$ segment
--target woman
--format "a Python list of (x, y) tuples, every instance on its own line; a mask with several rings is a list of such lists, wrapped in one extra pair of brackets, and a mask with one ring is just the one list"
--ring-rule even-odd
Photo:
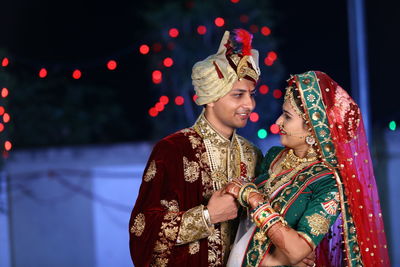
[(229, 258), (228, 266), (269, 266), (296, 265), (311, 252), (316, 251), (316, 266), (390, 266), (383, 224), (371, 160), (360, 111), (357, 105), (342, 88), (325, 73), (312, 71), (290, 77), (283, 106), (283, 113), (276, 122), (281, 128), (281, 142), (284, 148), (274, 147), (269, 150), (263, 162), (262, 175), (255, 179), (254, 183), (246, 183), (234, 180), (226, 186), (226, 191), (236, 197), (241, 205), (250, 209), (253, 223), (247, 227), (246, 223), (241, 223), (234, 247)]

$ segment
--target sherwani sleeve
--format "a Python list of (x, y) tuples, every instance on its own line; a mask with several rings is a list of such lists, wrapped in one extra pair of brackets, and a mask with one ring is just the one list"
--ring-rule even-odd
[[(130, 249), (133, 262), (136, 266), (148, 266), (152, 265), (161, 266), (166, 266), (170, 258), (174, 256), (174, 252), (178, 239), (178, 233), (180, 238), (179, 242), (183, 244), (204, 237), (198, 233), (206, 229), (200, 227), (203, 207), (199, 202), (186, 211), (182, 208), (192, 203), (196, 202), (196, 195), (200, 192), (188, 192), (184, 177), (184, 170), (183, 153), (180, 146), (168, 140), (161, 140), (154, 148), (146, 166), (143, 177), (142, 183), (136, 203), (132, 213), (129, 226), (130, 230)], [(196, 225), (199, 232), (192, 231), (192, 236), (184, 230)], [(207, 224), (203, 222), (207, 228)]]

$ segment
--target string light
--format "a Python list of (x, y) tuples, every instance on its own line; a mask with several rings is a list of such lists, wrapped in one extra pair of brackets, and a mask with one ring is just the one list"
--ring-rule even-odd
[(159, 102), (157, 104), (156, 102), (155, 109), (159, 112), (163, 111), (165, 107), (163, 103)]
[(149, 115), (152, 117), (156, 117), (158, 114), (158, 112), (155, 107), (153, 107), (149, 109)]
[(281, 90), (277, 89), (276, 88), (273, 92), (273, 97), (277, 99), (281, 98), (283, 93), (282, 92)]
[(280, 128), (278, 124), (272, 124), (270, 127), (270, 132), (274, 134), (278, 134), (280, 132)]
[(7, 141), (4, 143), (4, 147), (6, 151), (10, 151), (12, 147), (12, 143), (9, 141)]
[(207, 28), (203, 25), (201, 25), (197, 27), (197, 30), (198, 34), (202, 35), (206, 34), (207, 30)]
[(265, 36), (267, 36), (271, 34), (271, 31), (269, 27), (265, 26), (264, 25), (261, 29), (261, 33)]
[(160, 103), (164, 103), (162, 104), (167, 105), (169, 102), (169, 98), (166, 96), (161, 96), (159, 99)]
[(39, 77), (41, 78), (45, 78), (47, 75), (47, 70), (45, 68), (41, 68), (39, 72)]
[(2, 106), (0, 106), (0, 116), (2, 116), (5, 112), (5, 108)]
[(117, 62), (114, 60), (109, 60), (107, 63), (107, 68), (110, 70), (115, 70), (117, 67)]
[(0, 123), (0, 131), (1, 133), (4, 129), (5, 128), (3, 123)]
[(6, 57), (5, 56), (2, 60), (2, 64), (1, 62), (2, 67), (7, 67), (9, 63), (9, 59)]
[(397, 127), (396, 122), (394, 121), (390, 121), (389, 125), (389, 129), (393, 131), (395, 131)]
[(264, 129), (259, 129), (257, 133), (257, 134), (260, 139), (264, 139), (266, 138), (268, 134), (266, 130)]
[(259, 88), (259, 92), (264, 95), (268, 93), (269, 91), (269, 87), (266, 85), (261, 85)]
[(171, 67), (174, 63), (173, 59), (169, 57), (165, 58), (163, 61), (163, 65), (166, 67)]
[(1, 96), (4, 98), (6, 98), (8, 96), (9, 92), (7, 88), (2, 88), (1, 92)]
[(145, 55), (149, 53), (150, 49), (150, 47), (148, 45), (144, 44), (140, 46), (139, 51), (141, 54)]
[(179, 30), (175, 28), (171, 28), (169, 31), (169, 35), (171, 38), (175, 38), (179, 36)]
[(223, 18), (219, 17), (217, 17), (214, 22), (217, 27), (221, 27), (224, 26), (225, 22), (225, 20)]
[(184, 103), (184, 98), (181, 96), (177, 96), (175, 99), (175, 104), (179, 106), (183, 105)]
[(80, 79), (82, 75), (81, 71), (77, 69), (73, 71), (72, 77), (75, 79)]
[(8, 123), (10, 120), (10, 115), (8, 113), (4, 113), (3, 116), (3, 121), (4, 123)]
[(250, 115), (250, 121), (255, 122), (257, 122), (259, 119), (259, 114), (256, 112), (252, 112)]
[(152, 76), (152, 80), (154, 84), (160, 84), (162, 81), (162, 72), (158, 70), (154, 70), (156, 71), (153, 71)]

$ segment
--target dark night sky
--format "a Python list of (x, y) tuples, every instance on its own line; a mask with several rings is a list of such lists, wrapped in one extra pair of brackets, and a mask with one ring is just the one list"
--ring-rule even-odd
[[(147, 107), (151, 98), (144, 89), (150, 81), (144, 67), (146, 63), (136, 50), (145, 29), (143, 21), (137, 16), (145, 6), (144, 1), (52, 1), (48, 0), (36, 1), (20, 0), (4, 1), (0, 3), (1, 14), (0, 19), (1, 30), (0, 47), (5, 47), (19, 60), (36, 67), (41, 61), (54, 66), (61, 61), (65, 65), (76, 63), (89, 66), (109, 56), (121, 57), (119, 73), (113, 77), (113, 84), (120, 89), (121, 98), (133, 119), (147, 114)], [(281, 41), (278, 51), (280, 58), (285, 64), (287, 74), (302, 72), (311, 69), (324, 71), (348, 90), (350, 86), (346, 1), (322, 1), (315, 0), (305, 1), (282, 1), (274, 0), (273, 2), (279, 15), (273, 35)], [(399, 21), (398, 10), (393, 3), (383, 1), (377, 6), (373, 0), (366, 1), (369, 56), (372, 106), (373, 118), (376, 123), (380, 118), (400, 120), (398, 108), (399, 97), (386, 97), (399, 94), (393, 78), (397, 77), (397, 70), (399, 39), (394, 33), (398, 32)], [(98, 75), (92, 78), (108, 84), (110, 77), (106, 75)]]

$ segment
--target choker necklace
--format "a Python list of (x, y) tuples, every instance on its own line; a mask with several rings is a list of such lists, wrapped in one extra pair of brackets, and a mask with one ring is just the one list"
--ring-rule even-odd
[(280, 164), (283, 170), (286, 170), (294, 168), (302, 163), (311, 162), (315, 161), (317, 158), (316, 156), (311, 157), (307, 158), (308, 157), (302, 158), (301, 158), (295, 155), (293, 149), (290, 149), (285, 156), (285, 157), (281, 163), (282, 164)]

